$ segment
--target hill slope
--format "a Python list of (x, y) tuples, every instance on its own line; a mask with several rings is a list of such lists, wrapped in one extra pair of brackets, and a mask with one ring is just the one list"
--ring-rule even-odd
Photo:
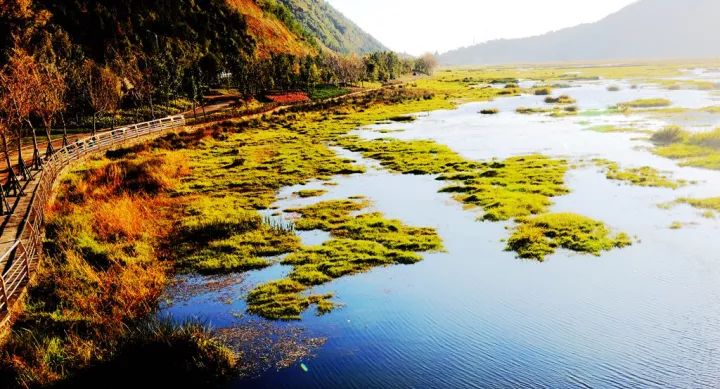
[(596, 23), (581, 25), (530, 38), (492, 41), (482, 44), (455, 50), (444, 54), (439, 58), (443, 64), (453, 65), (597, 60), (640, 59), (697, 58), (720, 56), (720, 24), (716, 21), (720, 13), (720, 0), (641, 0)]
[(326, 2), (322, 0), (278, 0), (290, 10), (301, 25), (319, 39), (322, 44), (333, 51), (341, 53), (367, 53), (387, 50), (380, 42), (362, 30), (354, 23)]

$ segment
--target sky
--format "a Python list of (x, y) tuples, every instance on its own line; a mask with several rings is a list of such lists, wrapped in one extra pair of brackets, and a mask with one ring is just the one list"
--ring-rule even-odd
[(442, 52), (494, 39), (527, 37), (583, 23), (595, 22), (637, 0), (326, 0), (345, 15), (392, 50), (417, 55), (427, 52)]

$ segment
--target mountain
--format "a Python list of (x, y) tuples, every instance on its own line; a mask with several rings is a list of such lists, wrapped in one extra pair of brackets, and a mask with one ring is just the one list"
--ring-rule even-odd
[(720, 0), (640, 0), (595, 23), (581, 25), (529, 38), (493, 41), (448, 52), (440, 56), (441, 63), (448, 65), (517, 63), (606, 60), (694, 58), (720, 57), (720, 24), (716, 21), (720, 14)]
[(301, 25), (319, 39), (324, 46), (336, 52), (347, 54), (352, 53), (367, 53), (387, 50), (387, 48), (326, 2), (322, 0), (278, 0), (287, 7)]

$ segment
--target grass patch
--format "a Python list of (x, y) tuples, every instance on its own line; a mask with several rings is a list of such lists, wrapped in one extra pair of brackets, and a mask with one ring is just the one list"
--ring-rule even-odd
[(577, 103), (575, 99), (567, 95), (560, 95), (562, 96), (554, 97), (550, 97), (552, 96), (547, 97), (544, 101), (549, 104), (559, 104), (564, 105), (573, 104)]
[(592, 161), (605, 170), (607, 179), (621, 181), (629, 183), (633, 185), (645, 187), (658, 187), (675, 189), (688, 184), (686, 180), (673, 180), (666, 175), (651, 167), (647, 166), (636, 168), (623, 169), (615, 162), (604, 159), (596, 159)]
[(494, 115), (499, 113), (500, 112), (499, 109), (495, 108), (486, 108), (488, 109), (483, 109), (478, 113), (485, 115)]
[(720, 129), (698, 133), (690, 133), (673, 126), (657, 132), (650, 138), (656, 146), (652, 151), (656, 154), (665, 157), (680, 160), (680, 166), (690, 166), (716, 170), (720, 170)]
[(321, 189), (304, 189), (306, 190), (301, 190), (294, 193), (297, 196), (303, 198), (318, 197), (323, 195), (327, 193), (327, 190)]
[(320, 100), (338, 97), (349, 93), (351, 91), (349, 89), (336, 86), (332, 85), (323, 85), (312, 89), (309, 94), (312, 100)]
[(553, 108), (533, 107), (519, 107), (517, 108), (516, 109), (516, 113), (521, 114), (533, 114), (548, 113), (553, 112)]
[(626, 102), (620, 103), (616, 106), (620, 109), (639, 108), (651, 108), (668, 107), (672, 105), (672, 103), (670, 100), (663, 98), (648, 98), (646, 99), (639, 99)]
[(637, 129), (637, 128), (624, 127), (620, 127), (613, 125), (597, 125), (599, 126), (594, 126), (587, 129), (587, 130), (596, 132), (605, 133), (651, 133), (650, 131)]
[(540, 155), (531, 155), (527, 156), (514, 157), (501, 161), (484, 163), (476, 170), (442, 175), (438, 179), (454, 182), (441, 190), (453, 194), (457, 200), (469, 206), (482, 208), (484, 212), (482, 219), (494, 221), (507, 220), (546, 212), (552, 203), (551, 198), (557, 196), (568, 193), (568, 189), (564, 185), (564, 177), (568, 167), (566, 161), (547, 157)]
[(687, 204), (693, 207), (708, 212), (703, 216), (710, 218), (714, 218), (716, 213), (720, 213), (720, 197), (715, 197), (713, 198), (698, 199), (688, 198), (684, 198), (678, 199), (675, 203)]
[(525, 219), (515, 228), (507, 243), (506, 250), (516, 252), (519, 257), (543, 261), (547, 255), (554, 253), (559, 247), (577, 252), (590, 254), (598, 256), (604, 251), (628, 246), (632, 244), (630, 237), (623, 233), (614, 235), (603, 223), (584, 216), (568, 213), (559, 213), (557, 214), (546, 214)]
[(319, 246), (302, 247), (284, 258), (281, 263), (294, 267), (287, 278), (262, 284), (251, 291), (248, 297), (248, 311), (269, 319), (280, 320), (298, 320), (301, 314), (312, 305), (316, 305), (318, 314), (324, 314), (335, 308), (336, 304), (330, 300), (331, 295), (308, 295), (304, 293), (311, 287), (329, 282), (336, 278), (368, 271), (375, 267), (399, 264), (413, 264), (423, 258), (416, 253), (442, 249), (442, 243), (434, 229), (407, 226), (397, 220), (386, 219), (381, 213), (367, 213), (353, 215), (369, 206), (367, 201), (346, 199), (321, 202), (307, 207), (287, 210), (300, 216), (296, 223), (299, 228), (309, 230), (318, 229), (330, 232), (332, 239)]
[(389, 121), (398, 122), (413, 122), (417, 120), (418, 119), (414, 116), (410, 115), (397, 115), (399, 116), (395, 116), (388, 118)]

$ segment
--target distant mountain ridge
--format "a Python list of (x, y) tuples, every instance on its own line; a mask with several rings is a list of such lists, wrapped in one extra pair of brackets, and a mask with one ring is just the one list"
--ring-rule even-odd
[(492, 41), (447, 52), (440, 56), (441, 63), (448, 65), (519, 63), (573, 61), (640, 59), (707, 58), (720, 56), (720, 0), (640, 0), (595, 23), (581, 25), (528, 38)]

